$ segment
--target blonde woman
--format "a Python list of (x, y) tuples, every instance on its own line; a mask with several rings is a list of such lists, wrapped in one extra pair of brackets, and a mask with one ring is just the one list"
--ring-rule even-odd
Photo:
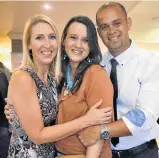
[(107, 109), (96, 109), (101, 104), (97, 104), (90, 109), (85, 115), (72, 121), (63, 124), (55, 125), (55, 121), (57, 116), (58, 110), (58, 104), (57, 85), (58, 77), (60, 73), (60, 56), (59, 49), (58, 34), (55, 26), (51, 19), (46, 16), (42, 15), (35, 15), (29, 19), (25, 27), (23, 41), (23, 63), (21, 68), (13, 73), (10, 83), (9, 87), (8, 96), (8, 103), (14, 105), (15, 114), (12, 125), (12, 135), (9, 150), (9, 157), (13, 158), (17, 157), (18, 158), (53, 158), (55, 153), (54, 142), (61, 139), (73, 134), (82, 129), (89, 126), (97, 124), (107, 122), (107, 117), (106, 113)]

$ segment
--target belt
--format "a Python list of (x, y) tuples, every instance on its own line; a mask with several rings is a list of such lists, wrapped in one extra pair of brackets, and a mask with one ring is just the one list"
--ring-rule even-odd
[(133, 148), (125, 150), (112, 150), (112, 153), (114, 157), (119, 158), (125, 157), (132, 156), (136, 155), (144, 151), (149, 148), (153, 148), (156, 143), (157, 146), (156, 141), (155, 139), (154, 139), (150, 141), (145, 143)]

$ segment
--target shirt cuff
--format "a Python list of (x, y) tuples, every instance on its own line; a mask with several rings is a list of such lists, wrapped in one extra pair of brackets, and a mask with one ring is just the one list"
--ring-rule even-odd
[(156, 124), (156, 122), (150, 114), (148, 116), (148, 113), (144, 112), (146, 117), (146, 119), (142, 126), (141, 127), (137, 126), (130, 121), (127, 117), (123, 116), (122, 118), (124, 122), (130, 131), (133, 136), (136, 136), (141, 135), (142, 132), (145, 136), (146, 133), (150, 133), (148, 132), (153, 128), (153, 124)]
[(124, 115), (130, 122), (139, 127), (141, 127), (144, 123), (146, 120), (145, 113), (141, 110), (137, 108), (134, 109), (129, 111)]

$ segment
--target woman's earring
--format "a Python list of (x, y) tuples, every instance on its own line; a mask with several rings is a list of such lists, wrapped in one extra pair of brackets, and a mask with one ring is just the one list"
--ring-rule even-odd
[(31, 59), (33, 60), (32, 50), (33, 49), (29, 48), (29, 54)]
[(87, 58), (87, 62), (89, 62), (90, 64), (91, 60), (88, 56)]
[(62, 58), (64, 61), (67, 57), (67, 55), (65, 51), (62, 56)]

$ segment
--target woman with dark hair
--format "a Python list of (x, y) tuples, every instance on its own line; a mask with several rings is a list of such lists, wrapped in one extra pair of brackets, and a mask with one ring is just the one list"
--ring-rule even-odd
[[(65, 49), (65, 45), (64, 42), (66, 41), (66, 37), (70, 26), (71, 24), (76, 22), (77, 23), (83, 24), (87, 29), (87, 37), (85, 37), (86, 43), (88, 42), (88, 47), (89, 45), (90, 52), (87, 57), (82, 60), (79, 64), (77, 69), (76, 70), (76, 78), (74, 78), (74, 84), (76, 81), (76, 86), (73, 86), (71, 90), (72, 91), (77, 91), (82, 81), (83, 76), (87, 68), (91, 66), (93, 64), (98, 64), (101, 62), (102, 58), (102, 56), (98, 43), (97, 35), (95, 27), (93, 23), (88, 17), (84, 16), (76, 16), (78, 17), (74, 17), (71, 19), (70, 20), (65, 27), (62, 35), (61, 46), (62, 64), (62, 71), (64, 75), (63, 78), (62, 82), (64, 81), (64, 82), (66, 81), (67, 71), (67, 65), (68, 67), (70, 57), (66, 55), (68, 54), (67, 53)], [(76, 37), (72, 37), (70, 38), (74, 38)], [(62, 84), (60, 85), (64, 86)]]
[[(61, 94), (59, 102), (59, 110), (57, 122), (59, 124), (75, 119), (85, 114), (95, 103), (101, 99), (103, 100), (101, 107), (107, 107), (113, 105), (113, 90), (111, 82), (105, 71), (99, 64), (102, 59), (102, 55), (98, 43), (96, 29), (92, 21), (88, 17), (84, 16), (77, 16), (69, 20), (64, 29), (62, 36), (61, 45), (62, 67), (63, 78), (59, 87), (59, 91)], [(92, 146), (86, 148), (80, 141), (77, 133), (61, 140), (56, 143), (56, 147), (59, 152), (65, 155), (84, 154), (88, 158), (100, 158), (101, 152), (104, 142), (103, 140), (99, 140), (97, 143)], [(105, 143), (106, 148), (104, 149), (106, 154), (101, 157), (111, 157), (111, 150), (109, 140), (106, 140)]]

